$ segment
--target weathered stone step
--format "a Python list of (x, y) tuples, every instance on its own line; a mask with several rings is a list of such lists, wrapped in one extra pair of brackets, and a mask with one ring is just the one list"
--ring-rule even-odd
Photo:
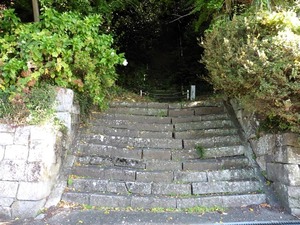
[(171, 124), (171, 118), (169, 117), (149, 116), (136, 115), (124, 114), (119, 114), (113, 113), (115, 114), (103, 112), (94, 112), (91, 117), (92, 117), (93, 120), (101, 120), (99, 119), (106, 120), (123, 120), (136, 122), (141, 123), (160, 124)]
[[(158, 161), (156, 160), (136, 163), (134, 167), (134, 162), (130, 165), (122, 164), (115, 166), (114, 162), (109, 160), (102, 162), (105, 164), (99, 165), (95, 164), (89, 165), (81, 165), (79, 161), (77, 166), (73, 167), (72, 174), (81, 177), (88, 177), (100, 179), (123, 181), (155, 182), (169, 183), (177, 180), (183, 181), (190, 171), (199, 172), (204, 172), (209, 173), (206, 171), (229, 170), (247, 168), (249, 164), (247, 159), (244, 157), (229, 157), (229, 158), (202, 160), (194, 160), (181, 162), (171, 161)], [(200, 173), (194, 173), (193, 176), (202, 174)]]
[(110, 108), (106, 110), (106, 113), (111, 113), (126, 114), (133, 115), (150, 116), (167, 117), (168, 115), (168, 108), (134, 108), (121, 107), (117, 108)]
[(86, 179), (75, 179), (69, 182), (68, 189), (79, 192), (89, 192), (91, 193), (104, 192), (112, 194), (129, 194), (152, 195), (175, 196), (186, 195), (191, 196), (226, 193), (227, 194), (236, 194), (256, 192), (261, 192), (261, 186), (259, 181), (251, 180), (229, 181), (198, 182), (186, 183), (163, 183), (129, 182), (120, 182), (104, 180)]
[(234, 127), (233, 123), (229, 120), (214, 120), (212, 121), (204, 121), (196, 122), (182, 123), (174, 124), (175, 130), (176, 131), (182, 131), (197, 130), (216, 129), (220, 128), (224, 129), (229, 128), (234, 128)]
[[(108, 145), (88, 144), (83, 143), (78, 145), (75, 154), (80, 157), (89, 157), (87, 160), (96, 162), (102, 159), (99, 158), (115, 158), (133, 160), (168, 160), (181, 161), (195, 159), (199, 159), (200, 156), (196, 149), (186, 149), (178, 150), (166, 149), (144, 148), (146, 149), (138, 148), (120, 148)], [(237, 145), (235, 146), (231, 146), (211, 148), (204, 148), (202, 154), (202, 158), (218, 158), (223, 157), (243, 155), (244, 153), (244, 147), (241, 145)]]
[(221, 114), (225, 113), (225, 111), (224, 107), (216, 106), (209, 106), (208, 107), (204, 107), (182, 108), (173, 108), (175, 109), (169, 108), (135, 108), (125, 107), (111, 108), (106, 111), (106, 113), (113, 113), (124, 114), (133, 115), (148, 116), (152, 116), (167, 117), (165, 116), (174, 117), (181, 117), (196, 116), (212, 114)]
[(207, 107), (196, 107), (192, 108), (174, 109), (169, 109), (167, 115), (170, 117), (183, 117), (196, 116), (212, 114), (221, 114), (225, 113), (225, 111), (224, 107), (214, 106), (209, 106)]
[(163, 124), (155, 123), (141, 123), (133, 121), (121, 120), (113, 120), (101, 119), (94, 121), (89, 125), (93, 128), (92, 129), (96, 130), (98, 125), (101, 132), (101, 125), (103, 128), (103, 126), (115, 128), (119, 128), (135, 130), (146, 131), (155, 131), (160, 132), (173, 131), (173, 124), (167, 124), (161, 123)]
[(104, 157), (102, 156), (109, 157), (114, 157), (130, 159), (135, 159), (137, 160), (142, 159), (143, 155), (143, 149), (139, 148), (133, 148), (129, 147), (121, 148), (114, 146), (98, 144), (86, 143), (81, 143), (77, 145), (77, 149), (73, 152), (78, 156), (97, 156)]
[(86, 193), (68, 192), (63, 194), (62, 200), (68, 202), (75, 202), (81, 204), (103, 207), (111, 207), (124, 208), (128, 207), (149, 209), (154, 208), (187, 208), (199, 206), (206, 207), (218, 206), (227, 207), (236, 207), (244, 205), (259, 204), (266, 202), (266, 198), (265, 194), (248, 194), (234, 195), (212, 196), (184, 197), (168, 197), (156, 196), (142, 196), (134, 194), (129, 194), (125, 195), (115, 194), (91, 193)]
[(223, 103), (220, 101), (205, 100), (203, 101), (183, 102), (177, 103), (169, 103), (149, 102), (111, 102), (110, 105), (111, 108), (147, 108), (166, 109), (183, 109), (188, 108), (207, 107), (223, 107)]
[[(194, 130), (182, 131), (174, 132), (174, 138), (177, 139), (194, 139), (202, 137), (219, 136), (225, 135), (223, 136), (230, 135), (235, 135), (238, 133), (236, 128), (226, 128), (220, 129), (222, 128), (215, 128), (217, 129), (212, 129)], [(164, 135), (163, 133), (162, 135)]]
[[(155, 138), (159, 139), (163, 138), (165, 139), (169, 139), (173, 138), (173, 132), (171, 131), (157, 131), (155, 130), (159, 130), (156, 125), (153, 129), (155, 131), (150, 131), (151, 127), (147, 125), (145, 129), (149, 129), (147, 130), (143, 130), (143, 124), (139, 130), (136, 126), (132, 128), (131, 127), (125, 128), (114, 128), (105, 126), (101, 126), (97, 125), (98, 126), (93, 126), (87, 131), (96, 134), (100, 134), (108, 136), (121, 136), (125, 137), (144, 138)], [(163, 126), (159, 126), (165, 129), (165, 125), (164, 128)], [(171, 126), (169, 126), (170, 128), (171, 130)]]
[(197, 159), (201, 158), (203, 159), (216, 158), (234, 156), (244, 155), (245, 151), (245, 150), (244, 146), (240, 145), (236, 145), (237, 146), (214, 147), (216, 148), (203, 148), (200, 153), (195, 149), (190, 149), (176, 150), (172, 151), (172, 160), (180, 160)]
[(91, 118), (95, 123), (98, 120), (102, 121), (107, 120), (123, 120), (136, 122), (141, 123), (149, 123), (154, 124), (152, 123), (165, 124), (177, 123), (196, 122), (212, 120), (227, 120), (229, 119), (227, 114), (225, 113), (221, 114), (203, 115), (199, 116), (181, 117), (170, 117), (148, 116), (139, 115), (121, 114), (115, 113), (97, 112), (93, 112)]
[(237, 145), (240, 145), (241, 143), (240, 139), (238, 135), (225, 135), (223, 136), (218, 136), (206, 137), (195, 139), (191, 139), (183, 140), (183, 145), (184, 149), (194, 149), (198, 147), (208, 148), (221, 147)]
[(85, 134), (87, 135), (82, 135), (82, 136), (86, 142), (91, 144), (110, 145), (123, 148), (152, 148), (173, 149), (182, 149), (183, 145), (182, 140), (175, 139), (147, 138), (137, 138), (118, 136), (109, 136), (94, 134), (95, 135), (91, 135)]

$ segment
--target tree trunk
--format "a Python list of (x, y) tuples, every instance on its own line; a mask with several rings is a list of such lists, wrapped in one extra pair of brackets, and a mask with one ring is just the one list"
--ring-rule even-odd
[(34, 22), (39, 22), (39, 11), (38, 0), (32, 0), (33, 13), (34, 17)]

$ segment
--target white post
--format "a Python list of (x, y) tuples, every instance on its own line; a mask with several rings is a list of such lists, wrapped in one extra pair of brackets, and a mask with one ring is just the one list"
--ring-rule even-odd
[(141, 89), (140, 91), (140, 95), (142, 98), (143, 94), (143, 91)]
[(195, 100), (196, 94), (196, 85), (191, 85), (191, 91), (190, 100)]
[(187, 90), (187, 99), (188, 101), (190, 97), (189, 94), (189, 90)]

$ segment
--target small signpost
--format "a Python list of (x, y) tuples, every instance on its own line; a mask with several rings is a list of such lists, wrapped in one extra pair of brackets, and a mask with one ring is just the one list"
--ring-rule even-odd
[(190, 98), (191, 101), (195, 100), (196, 96), (196, 85), (191, 85)]

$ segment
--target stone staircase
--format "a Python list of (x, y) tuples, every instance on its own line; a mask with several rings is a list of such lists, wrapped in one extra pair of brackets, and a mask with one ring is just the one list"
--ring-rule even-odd
[(208, 101), (185, 103), (113, 103), (108, 111), (102, 112), (93, 112), (89, 124), (81, 129), (74, 151), (76, 158), (67, 186), (62, 198), (64, 201), (103, 207), (113, 207), (124, 208), (128, 207), (145, 209), (158, 208), (190, 208), (199, 206), (206, 207), (218, 206), (229, 207), (236, 207), (253, 204), (259, 204), (266, 201), (266, 195), (260, 191), (264, 188), (257, 178), (257, 170), (251, 167), (249, 161), (244, 155), (245, 150), (240, 140), (235, 127), (229, 118), (222, 104)]

